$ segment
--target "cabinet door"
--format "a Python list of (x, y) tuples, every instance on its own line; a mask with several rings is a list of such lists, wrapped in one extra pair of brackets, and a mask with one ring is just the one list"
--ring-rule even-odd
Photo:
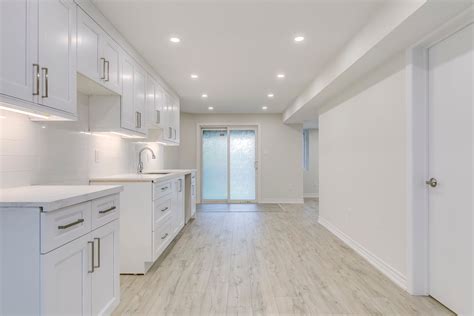
[(156, 104), (156, 85), (153, 79), (148, 75), (147, 74), (146, 85), (146, 104), (147, 120), (148, 128), (157, 128), (159, 123), (159, 113), (156, 109), (155, 102)]
[(82, 10), (78, 9), (77, 12), (77, 71), (83, 75), (93, 80), (98, 82), (105, 77), (104, 71), (105, 69), (104, 59), (101, 59), (100, 48), (100, 40), (102, 31), (98, 25)]
[(135, 65), (134, 70), (134, 108), (136, 121), (135, 130), (142, 133), (146, 133), (146, 123), (145, 118), (146, 120), (145, 103), (145, 83), (146, 73), (137, 65)]
[(109, 315), (118, 304), (120, 299), (119, 264), (119, 221), (115, 220), (91, 232), (91, 236), (95, 244), (94, 267), (94, 271), (92, 274), (92, 315)]
[(39, 22), (38, 26), (39, 32), (39, 63), (41, 67), (41, 81), (42, 85), (41, 89), (39, 102), (44, 105), (73, 114), (77, 113), (76, 102), (76, 6), (72, 0), (51, 0), (49, 1), (39, 1)]
[(163, 139), (168, 141), (172, 140), (173, 132), (171, 124), (171, 109), (172, 111), (171, 99), (168, 93), (165, 90), (164, 94), (164, 98), (163, 119)]
[(179, 99), (175, 99), (174, 114), (174, 119), (175, 137), (175, 142), (178, 143), (180, 142), (180, 103)]
[(36, 85), (37, 79), (34, 81), (34, 71), (39, 71), (38, 67), (33, 65), (37, 63), (37, 32), (38, 22), (37, 17), (38, 1), (24, 0), (19, 0), (15, 1), (0, 1), (0, 93), (28, 101), (34, 101), (34, 95), (39, 89)]
[(91, 236), (88, 234), (59, 248), (41, 256), (41, 286), (42, 300), (41, 305), (42, 311), (41, 315), (90, 315), (91, 309), (91, 286), (92, 266), (91, 257), (92, 245), (89, 241)]
[(158, 113), (160, 113), (158, 115), (159, 121), (158, 119), (157, 127), (162, 128), (164, 125), (164, 116), (163, 112), (164, 104), (164, 92), (160, 85), (156, 83), (155, 94), (155, 108)]
[(122, 60), (122, 87), (121, 110), (121, 127), (132, 130), (135, 128), (136, 124), (135, 117), (135, 113), (133, 104), (134, 100), (134, 88), (133, 79), (134, 71), (133, 62), (125, 54)]
[(121, 64), (120, 51), (119, 46), (107, 34), (103, 33), (101, 40), (101, 56), (104, 60), (104, 80), (105, 86), (116, 93), (121, 94), (122, 92), (122, 77), (120, 74), (120, 62)]

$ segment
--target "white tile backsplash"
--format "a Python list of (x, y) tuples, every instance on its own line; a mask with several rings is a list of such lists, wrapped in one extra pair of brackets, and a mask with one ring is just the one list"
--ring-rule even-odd
[[(78, 108), (79, 120), (74, 122), (33, 122), (27, 116), (5, 111), (0, 114), (6, 118), (0, 119), (0, 188), (34, 184), (87, 184), (90, 177), (110, 175), (136, 171), (137, 155), (139, 149), (147, 145), (151, 147), (157, 155), (157, 160), (145, 159), (145, 167), (151, 169), (177, 168), (177, 147), (166, 147), (155, 143), (137, 144), (113, 135), (92, 135), (83, 132), (88, 132), (88, 117), (89, 113), (88, 96), (78, 93)], [(95, 157), (98, 152), (98, 161)]]

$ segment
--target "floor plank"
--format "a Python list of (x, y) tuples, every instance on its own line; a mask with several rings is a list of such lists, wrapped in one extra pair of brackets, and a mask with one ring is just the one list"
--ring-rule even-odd
[(195, 219), (187, 225), (172, 245), (145, 276), (121, 275), (121, 303), (113, 315), (326, 315), (330, 314), (385, 315), (451, 315), (450, 311), (430, 297), (411, 297), (318, 223), (318, 200), (307, 199), (304, 204), (286, 204), (234, 205), (222, 204), (200, 205)]

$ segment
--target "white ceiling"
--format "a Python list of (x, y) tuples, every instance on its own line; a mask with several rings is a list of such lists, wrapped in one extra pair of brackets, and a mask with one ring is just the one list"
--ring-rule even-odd
[[(261, 113), (264, 105), (268, 106), (268, 112), (282, 112), (310, 82), (324, 66), (367, 21), (383, 0), (255, 1), (222, 0), (213, 2), (198, 0), (191, 1), (127, 0), (94, 0), (96, 5), (118, 30), (173, 88), (180, 95), (182, 111), (197, 113), (208, 112), (208, 106), (214, 106), (214, 113)], [(168, 40), (172, 35), (181, 38), (181, 43), (175, 45)], [(294, 36), (302, 34), (306, 41), (297, 44), (293, 40)], [(285, 72), (286, 78), (282, 80), (275, 78), (278, 72)], [(199, 79), (193, 81), (190, 77), (190, 73), (198, 73)], [(205, 101), (201, 97), (202, 92), (209, 96)], [(268, 93), (276, 95), (273, 99), (266, 98)]]

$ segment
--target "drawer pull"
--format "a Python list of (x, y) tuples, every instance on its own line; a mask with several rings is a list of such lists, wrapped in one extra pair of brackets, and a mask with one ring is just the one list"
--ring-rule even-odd
[(94, 273), (95, 269), (94, 263), (95, 259), (94, 260), (95, 254), (95, 250), (94, 241), (88, 241), (88, 244), (91, 244), (91, 270), (88, 270), (88, 273)]
[(168, 235), (168, 233), (167, 233), (161, 237), (162, 240), (166, 238)]
[(168, 189), (168, 186), (164, 187), (163, 188), (162, 186), (161, 191), (164, 191)]
[(101, 252), (101, 239), (99, 238), (94, 238), (94, 240), (93, 245), (96, 239), (98, 243), (97, 246), (98, 244), (98, 263), (96, 267), (94, 264), (94, 260), (93, 263), (94, 268), (100, 268), (101, 262), (100, 264)]
[(84, 219), (78, 219), (77, 221), (64, 225), (62, 225), (58, 226), (58, 229), (66, 229), (79, 224), (84, 222)]
[(107, 208), (109, 209), (99, 211), (99, 214), (103, 214), (107, 213), (116, 209), (116, 207), (114, 206), (110, 208)]
[(160, 211), (163, 212), (164, 212), (168, 210), (170, 208), (166, 207)]

